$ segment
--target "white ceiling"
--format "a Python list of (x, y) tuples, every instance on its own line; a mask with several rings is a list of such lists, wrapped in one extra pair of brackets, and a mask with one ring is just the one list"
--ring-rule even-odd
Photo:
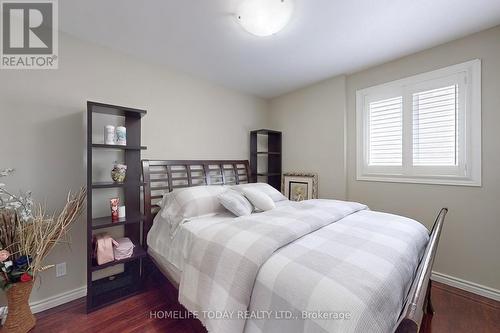
[(282, 94), (332, 76), (352, 72), (406, 55), (500, 24), (500, 0), (296, 0), (296, 10), (290, 24), (282, 31), (271, 37), (256, 37), (247, 33), (236, 23), (232, 14), (242, 0), (149, 0), (145, 1), (129, 0), (59, 0), (61, 30), (77, 36), (135, 56), (153, 63), (160, 64), (245, 92), (268, 98)]

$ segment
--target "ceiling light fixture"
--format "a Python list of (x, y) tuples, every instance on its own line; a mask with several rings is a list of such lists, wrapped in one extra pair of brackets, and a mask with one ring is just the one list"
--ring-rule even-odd
[(262, 37), (272, 35), (283, 29), (291, 19), (294, 7), (294, 4), (292, 0), (243, 0), (236, 14), (238, 21), (245, 30), (254, 35)]

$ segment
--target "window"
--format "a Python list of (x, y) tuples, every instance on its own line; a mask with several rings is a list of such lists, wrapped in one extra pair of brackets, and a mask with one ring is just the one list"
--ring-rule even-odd
[(357, 91), (356, 113), (357, 117), (357, 180), (363, 180), (480, 186), (481, 182), (481, 64), (479, 59), (381, 85)]

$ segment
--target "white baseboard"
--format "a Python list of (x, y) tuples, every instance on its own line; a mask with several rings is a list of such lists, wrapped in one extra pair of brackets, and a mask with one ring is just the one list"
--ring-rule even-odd
[[(62, 293), (34, 302), (30, 302), (30, 307), (32, 312), (35, 313), (41, 312), (60, 305), (64, 304), (82, 297), (85, 297), (87, 292), (87, 286), (82, 286), (82, 287)], [(0, 314), (4, 319), (7, 312), (6, 305), (0, 308)]]
[(432, 280), (472, 293), (488, 298), (498, 301), (500, 301), (500, 290), (495, 289), (488, 287), (475, 283), (458, 278), (441, 273), (433, 271), (431, 277)]
[(41, 312), (60, 305), (64, 304), (82, 297), (85, 297), (87, 292), (87, 286), (83, 286), (78, 288), (56, 295), (34, 302), (30, 302), (30, 306), (33, 313)]

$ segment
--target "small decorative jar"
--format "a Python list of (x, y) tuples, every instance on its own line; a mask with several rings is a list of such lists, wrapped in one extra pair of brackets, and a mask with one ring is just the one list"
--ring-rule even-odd
[(111, 198), (110, 201), (111, 215), (112, 221), (117, 221), (119, 218), (119, 205), (120, 199), (118, 198)]
[(104, 138), (105, 144), (112, 145), (116, 144), (115, 143), (115, 127), (111, 125), (106, 125), (104, 131)]
[(126, 128), (122, 126), (118, 126), (120, 127), (116, 127), (116, 144), (119, 145), (126, 145)]
[(124, 182), (126, 175), (127, 166), (123, 164), (121, 164), (115, 163), (113, 168), (111, 172), (111, 177), (114, 182)]

